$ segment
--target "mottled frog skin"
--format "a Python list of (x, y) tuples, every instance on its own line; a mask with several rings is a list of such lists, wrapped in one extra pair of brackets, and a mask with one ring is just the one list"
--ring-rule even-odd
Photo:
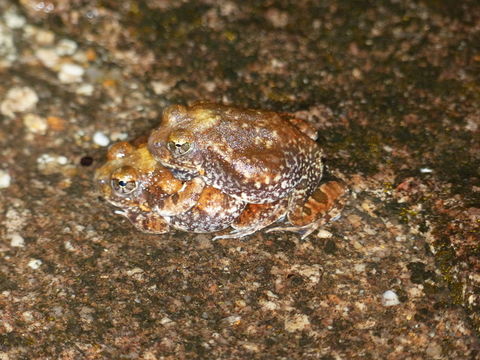
[(316, 132), (306, 122), (274, 112), (248, 109), (244, 109), (209, 103), (198, 103), (189, 107), (173, 105), (164, 110), (162, 124), (152, 132), (149, 138), (149, 148), (154, 157), (162, 164), (172, 170), (176, 177), (184, 179), (200, 178), (207, 184), (239, 200), (254, 204), (273, 204), (265, 211), (270, 212), (274, 208), (286, 206), (286, 213), (291, 226), (277, 229), (301, 232), (307, 235), (320, 226), (322, 212), (318, 212), (311, 202), (316, 202), (315, 198), (324, 195), (320, 189), (323, 172), (323, 153), (319, 145), (315, 142)]
[(251, 203), (259, 204), (275, 202), (288, 196), (299, 202), (304, 201), (318, 186), (323, 173), (322, 151), (319, 145), (292, 123), (274, 112), (237, 108), (207, 103), (201, 103), (188, 107), (173, 105), (164, 111), (162, 124), (150, 134), (149, 148), (155, 158), (167, 167), (177, 171), (176, 175), (191, 176), (200, 176), (204, 182), (238, 199)]
[(114, 145), (108, 151), (106, 163), (96, 171), (95, 178), (103, 197), (110, 203), (122, 210), (115, 212), (128, 218), (135, 227), (144, 232), (153, 233), (165, 233), (170, 230), (170, 226), (176, 229), (199, 233), (220, 231), (230, 226), (233, 221), (239, 216), (245, 207), (245, 203), (229, 196), (212, 187), (205, 187), (201, 179), (197, 178), (186, 182), (176, 179), (170, 171), (154, 160), (146, 146), (146, 137), (131, 144), (127, 142), (121, 142)]

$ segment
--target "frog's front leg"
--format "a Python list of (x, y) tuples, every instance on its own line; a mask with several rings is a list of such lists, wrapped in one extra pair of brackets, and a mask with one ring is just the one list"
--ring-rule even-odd
[(273, 203), (263, 204), (248, 204), (242, 212), (231, 225), (234, 230), (228, 234), (223, 235), (219, 235), (213, 238), (213, 240), (228, 238), (240, 238), (254, 233), (270, 225), (284, 217), (287, 211), (288, 205), (288, 199), (286, 198)]
[(125, 217), (140, 231), (145, 233), (158, 234), (162, 234), (166, 233), (170, 231), (169, 225), (164, 218), (155, 212), (149, 211), (144, 211), (138, 208), (130, 208), (132, 209), (120, 210), (114, 212)]
[(156, 199), (154, 193), (150, 196), (149, 203), (153, 208), (155, 212), (162, 216), (174, 216), (185, 213), (187, 211), (197, 204), (201, 194), (205, 186), (204, 182), (198, 177), (196, 177), (189, 181), (183, 183), (183, 185), (180, 190), (166, 197), (162, 195), (162, 196)]
[(347, 190), (346, 186), (339, 181), (334, 180), (330, 180), (321, 183), (320, 185), (306, 201), (303, 205), (297, 205), (289, 209), (287, 216), (288, 220), (292, 226), (278, 227), (267, 230), (267, 232), (278, 231), (288, 231), (297, 232), (302, 234), (302, 239), (306, 237), (340, 213), (343, 206), (342, 199)]

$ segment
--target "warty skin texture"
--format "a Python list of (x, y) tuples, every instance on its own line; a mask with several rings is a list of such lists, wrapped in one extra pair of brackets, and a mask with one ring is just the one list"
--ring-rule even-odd
[(206, 103), (200, 103), (189, 107), (174, 105), (165, 110), (160, 126), (152, 132), (149, 138), (149, 148), (155, 158), (165, 166), (177, 170), (181, 177), (189, 177), (200, 176), (205, 183), (221, 190), (229, 195), (247, 202), (256, 204), (271, 203), (289, 196), (293, 207), (304, 202), (320, 183), (323, 167), (322, 159), (323, 153), (320, 147), (310, 136), (315, 136), (301, 131), (301, 120), (296, 119), (288, 120), (280, 114), (273, 112), (238, 108)]

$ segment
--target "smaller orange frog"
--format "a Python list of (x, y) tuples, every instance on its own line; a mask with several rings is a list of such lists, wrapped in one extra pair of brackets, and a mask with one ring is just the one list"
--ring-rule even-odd
[(124, 142), (117, 143), (110, 147), (107, 154), (107, 162), (95, 172), (95, 179), (104, 198), (110, 203), (120, 208), (116, 213), (124, 216), (139, 230), (143, 232), (160, 234), (168, 232), (171, 227), (183, 231), (199, 233), (218, 232), (231, 226), (239, 233), (232, 233), (230, 237), (235, 238), (245, 236), (263, 228), (278, 220), (286, 211), (278, 206), (268, 206), (268, 211), (261, 205), (249, 204), (229, 196), (212, 187), (205, 186), (200, 178), (184, 181), (176, 179), (170, 171), (157, 162), (151, 155), (146, 146), (146, 138), (140, 138), (132, 143)]

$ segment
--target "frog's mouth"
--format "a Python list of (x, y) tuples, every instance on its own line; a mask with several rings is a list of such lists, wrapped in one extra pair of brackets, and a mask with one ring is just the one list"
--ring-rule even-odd
[(171, 171), (174, 177), (182, 181), (189, 181), (198, 176), (199, 176), (199, 172), (197, 170), (183, 167), (180, 167), (166, 163), (162, 162), (160, 162), (162, 165)]

